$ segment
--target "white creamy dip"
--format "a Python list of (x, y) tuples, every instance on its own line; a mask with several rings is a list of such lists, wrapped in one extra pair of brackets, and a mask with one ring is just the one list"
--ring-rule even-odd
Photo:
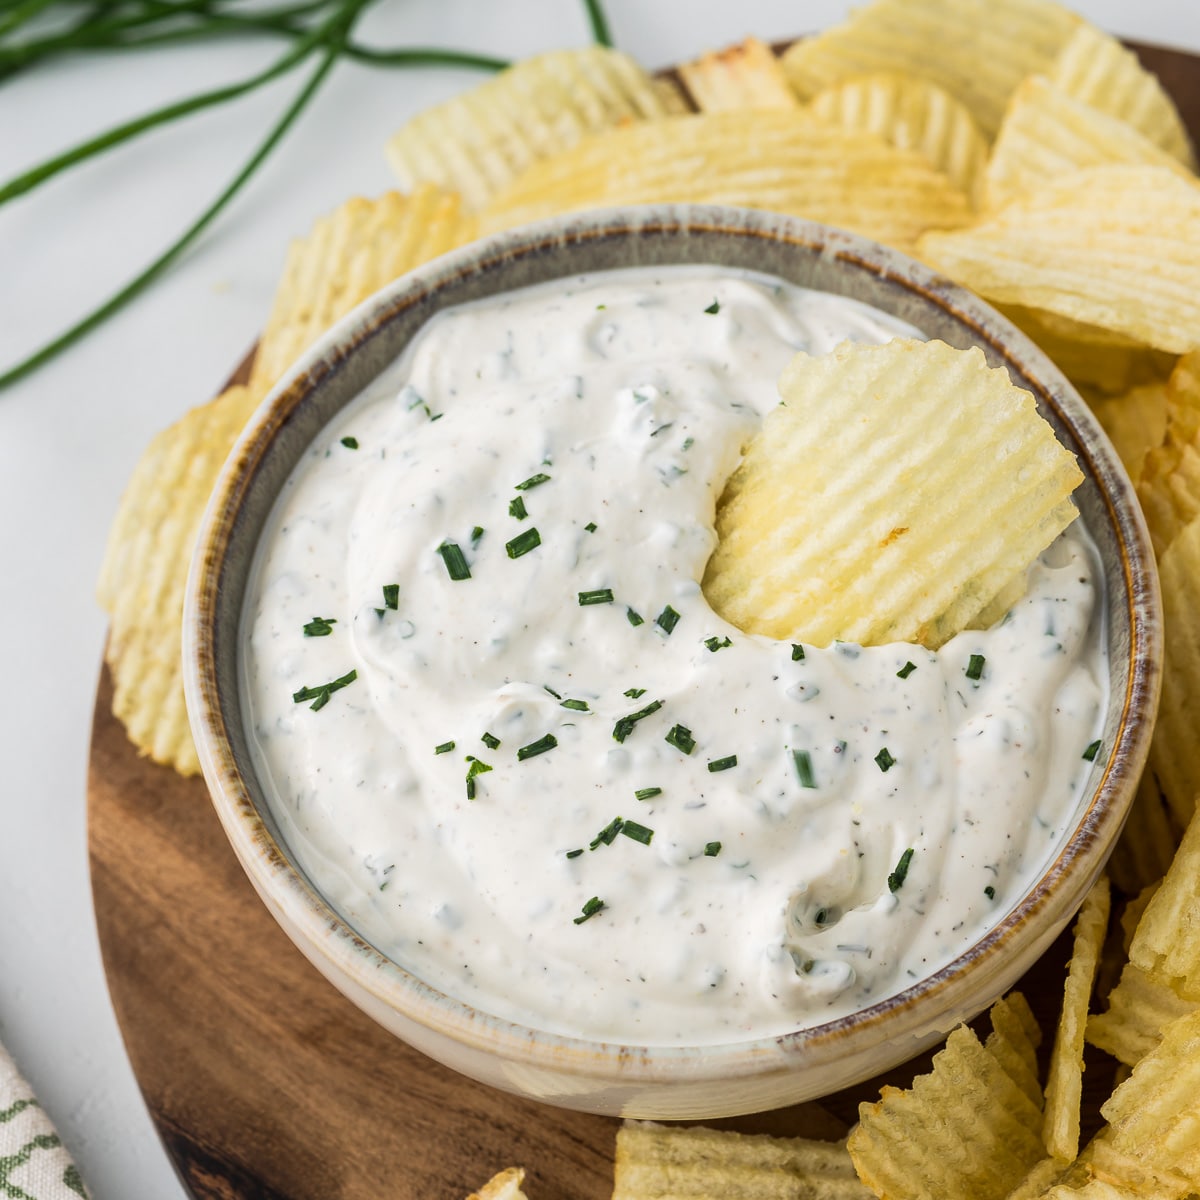
[(366, 939), (425, 981), (490, 1013), (555, 1032), (645, 1044), (721, 1042), (777, 1034), (849, 1013), (893, 994), (952, 960), (1010, 911), (1060, 844), (1092, 766), (1084, 751), (1100, 734), (1107, 694), (1093, 549), (1081, 530), (1068, 531), (1031, 570), (1028, 593), (996, 628), (959, 635), (936, 654), (913, 645), (801, 647), (739, 632), (714, 614), (698, 586), (715, 543), (714, 506), (745, 442), (778, 399), (775, 380), (796, 349), (822, 354), (847, 337), (873, 342), (917, 332), (862, 304), (719, 268), (672, 268), (569, 279), (450, 311), (432, 320), (402, 359), (320, 437), (289, 479), (264, 537), (244, 620), (244, 692), (258, 765), (285, 836), (311, 880)]

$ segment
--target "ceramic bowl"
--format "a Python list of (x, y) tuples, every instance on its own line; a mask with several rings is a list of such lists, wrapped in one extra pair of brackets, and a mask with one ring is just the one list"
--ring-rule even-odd
[[(1153, 557), (1131, 486), (1107, 440), (1067, 381), (1035, 346), (988, 306), (921, 265), (870, 241), (809, 222), (756, 211), (688, 206), (660, 206), (571, 216), (492, 237), (422, 266), (366, 302), (309, 351), (258, 411), (227, 463), (211, 502), (192, 571), (185, 620), (185, 661), (188, 707), (203, 769), (219, 818), (250, 880), (281, 926), (316, 967), (364, 1012), (424, 1053), (490, 1085), (551, 1103), (599, 1113), (661, 1119), (692, 1119), (756, 1111), (802, 1101), (858, 1082), (920, 1052), (1007, 991), (1063, 930), (1100, 871), (1126, 816), (1147, 750), (1159, 687), (1161, 621)], [(866, 302), (960, 348), (976, 346), (1031, 393), (1087, 475), (1075, 498), (1104, 563), (1111, 693), (1100, 756), (1064, 841), (1040, 878), (1002, 922), (959, 958), (896, 995), (845, 1018), (791, 1033), (721, 1045), (654, 1047), (605, 1043), (552, 1034), (497, 1019), (429, 986), (375, 950), (339, 917), (296, 864), (254, 774), (239, 694), (239, 623), (256, 543), (285, 478), (324, 426), (396, 357), (428, 318), (447, 306), (566, 276), (619, 267), (664, 264), (712, 264), (752, 269)]]

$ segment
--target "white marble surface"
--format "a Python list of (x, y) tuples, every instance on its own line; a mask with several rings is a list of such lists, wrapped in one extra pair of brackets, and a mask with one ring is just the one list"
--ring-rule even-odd
[[(99, 1200), (176, 1200), (184, 1194), (152, 1129), (124, 1053), (106, 989), (95, 931), (87, 870), (85, 782), (89, 723), (106, 624), (92, 596), (107, 528), (130, 470), (151, 434), (212, 394), (257, 336), (288, 241), (353, 192), (375, 194), (391, 185), (380, 147), (403, 118), (473, 81), (473, 73), (447, 70), (383, 71), (340, 64), (304, 120), (232, 208), (150, 292), (60, 360), (0, 396), (0, 628), (3, 638), (0, 745), (0, 1036), (35, 1087)], [(204, 206), (236, 168), (297, 85), (291, 78), (260, 93), (148, 137), (0, 210), (0, 365), (7, 366), (128, 278)], [(274, 44), (253, 42), (155, 51), (137, 59), (70, 59), (0, 86), (0, 181), (128, 115), (254, 71), (277, 51)], [(443, 44), (513, 57), (588, 39), (583, 3), (563, 0), (378, 0), (360, 26), (360, 37), (381, 44)], [(830, 24), (847, 11), (845, 0), (738, 0), (608, 0), (616, 43), (653, 67), (753, 34), (773, 40)], [(1200, 51), (1200, 5), (1174, 0), (1087, 0), (1078, 7), (1104, 27), (1127, 36)]]

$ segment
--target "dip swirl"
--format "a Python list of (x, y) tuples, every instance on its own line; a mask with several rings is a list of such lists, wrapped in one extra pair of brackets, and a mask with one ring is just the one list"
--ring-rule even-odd
[(1081, 798), (1106, 701), (1094, 548), (1076, 526), (1030, 570), (1028, 593), (994, 629), (961, 633), (935, 654), (916, 645), (801, 647), (743, 633), (714, 614), (698, 585), (715, 545), (715, 503), (763, 415), (778, 403), (776, 379), (795, 350), (822, 354), (847, 337), (873, 342), (916, 331), (864, 305), (742, 272), (671, 267), (566, 280), (449, 311), (432, 320), (401, 359), (320, 437), (287, 482), (262, 541), (244, 618), (243, 686), (257, 766), (287, 841), (316, 886), (366, 939), (426, 982), (493, 1014), (557, 1033), (642, 1044), (715, 1043), (779, 1034), (860, 1010), (944, 966), (1007, 915), (1056, 850)]

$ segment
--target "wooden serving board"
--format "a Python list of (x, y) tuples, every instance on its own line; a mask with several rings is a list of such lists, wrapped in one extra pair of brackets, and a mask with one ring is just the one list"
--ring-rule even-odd
[[(110, 991), (135, 1074), (157, 1128), (188, 1192), (198, 1200), (445, 1200), (463, 1196), (505, 1165), (524, 1165), (532, 1200), (604, 1200), (611, 1195), (615, 1121), (517, 1099), (467, 1080), (412, 1050), (366, 1018), (319, 975), (290, 943), (253, 892), (224, 837), (201, 779), (185, 779), (140, 757), (111, 713), (111, 682), (105, 669), (99, 684), (92, 735), (88, 788), (91, 877), (99, 937)], [(876, 1098), (879, 1080), (812, 1104), (716, 1123), (722, 1127), (769, 1133), (838, 1138), (855, 1119), (859, 1101)], [(1174, 96), (1194, 137), (1200, 140), (1200, 58), (1171, 50), (1136, 47)], [(1056, 1018), (1069, 939), (1063, 937), (1021, 984), (1049, 1036)], [(1098, 1060), (1084, 1077), (1094, 1110), (1111, 1089), (1111, 1060)], [(904, 1086), (929, 1063), (928, 1055), (889, 1074), (887, 1081)]]

